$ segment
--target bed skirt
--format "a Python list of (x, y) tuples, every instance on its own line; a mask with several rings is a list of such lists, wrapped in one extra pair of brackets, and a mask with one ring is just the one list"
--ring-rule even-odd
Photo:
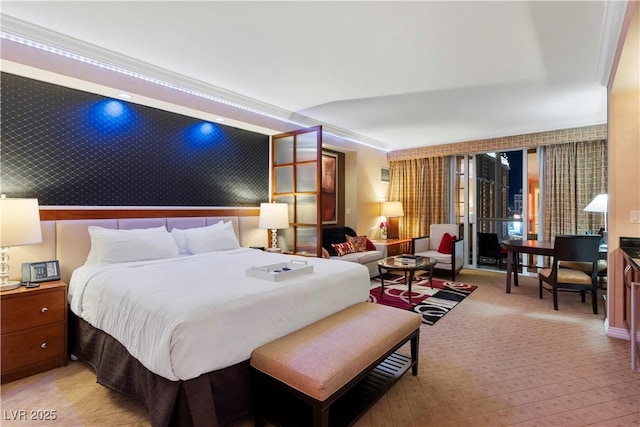
[(171, 381), (148, 370), (136, 359), (132, 357), (121, 343), (106, 333), (95, 328), (69, 311), (69, 340), (70, 352), (93, 367), (97, 374), (97, 382), (102, 385), (140, 401), (148, 407), (152, 427), (175, 426), (223, 426), (251, 414), (249, 379), (249, 361), (244, 361), (230, 367), (201, 375), (196, 378), (184, 381)]

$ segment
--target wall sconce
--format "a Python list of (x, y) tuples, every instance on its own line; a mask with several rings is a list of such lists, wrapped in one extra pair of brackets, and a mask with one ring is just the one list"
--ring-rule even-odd
[(0, 291), (14, 289), (20, 286), (20, 281), (9, 281), (9, 248), (15, 246), (20, 246), (39, 243), (42, 242), (39, 208), (37, 199), (6, 198), (3, 194), (0, 198)]
[(280, 251), (277, 245), (277, 229), (284, 229), (289, 227), (288, 208), (288, 203), (260, 203), (259, 228), (266, 229), (271, 229), (272, 235), (272, 241), (271, 239), (272, 246), (267, 250), (273, 252), (278, 252)]
[(403, 217), (404, 213), (402, 203), (399, 201), (385, 201), (387, 202), (382, 202), (381, 215), (387, 218), (390, 224), (388, 236), (392, 239), (399, 239), (399, 217)]

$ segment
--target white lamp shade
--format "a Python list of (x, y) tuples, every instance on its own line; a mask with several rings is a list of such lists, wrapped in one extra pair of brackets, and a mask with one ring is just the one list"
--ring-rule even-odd
[(268, 229), (283, 229), (289, 227), (288, 208), (288, 203), (261, 203), (260, 207), (259, 224), (259, 228)]
[(4, 198), (0, 198), (0, 247), (9, 247), (33, 244), (42, 242), (42, 238), (38, 203), (37, 199)]
[(402, 203), (399, 201), (388, 201), (382, 203), (381, 215), (387, 217), (387, 218), (400, 217), (404, 216), (404, 213)]
[(591, 212), (607, 212), (608, 208), (607, 209), (608, 201), (608, 194), (598, 194), (584, 209), (584, 211)]

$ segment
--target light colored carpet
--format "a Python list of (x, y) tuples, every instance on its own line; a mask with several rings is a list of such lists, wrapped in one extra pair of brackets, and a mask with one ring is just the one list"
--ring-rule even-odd
[[(587, 426), (640, 426), (640, 373), (631, 372), (629, 342), (605, 336), (602, 301), (599, 315), (592, 315), (590, 303), (582, 304), (577, 294), (560, 293), (558, 311), (553, 311), (550, 293), (545, 293), (544, 300), (539, 300), (536, 278), (521, 278), (521, 285), (509, 294), (504, 293), (505, 274), (464, 269), (457, 281), (479, 286), (466, 300), (433, 326), (421, 327), (419, 374), (416, 378), (407, 374), (357, 422), (355, 426)], [(30, 425), (101, 426), (149, 426), (146, 409), (136, 402), (96, 384), (93, 370), (79, 362), (71, 362), (68, 366), (3, 385), (1, 391), (2, 426)], [(57, 419), (52, 422), (7, 420), (18, 410), (56, 411)], [(251, 418), (236, 422), (233, 427), (254, 425)]]

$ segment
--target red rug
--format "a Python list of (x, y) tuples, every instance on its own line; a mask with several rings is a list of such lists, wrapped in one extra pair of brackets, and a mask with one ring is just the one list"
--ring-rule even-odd
[(423, 323), (430, 325), (434, 324), (475, 290), (477, 286), (454, 282), (433, 279), (433, 290), (429, 285), (428, 276), (418, 276), (413, 279), (411, 296), (413, 307), (409, 303), (408, 289), (403, 276), (387, 272), (384, 277), (385, 286), (383, 296), (380, 295), (380, 278), (372, 279), (372, 287), (370, 291), (369, 301), (416, 312), (422, 315)]

